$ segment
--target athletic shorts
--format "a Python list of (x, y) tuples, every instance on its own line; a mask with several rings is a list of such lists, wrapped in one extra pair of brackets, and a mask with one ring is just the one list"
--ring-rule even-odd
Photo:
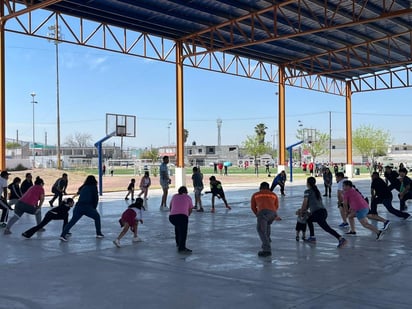
[(367, 216), (369, 212), (369, 208), (366, 208), (356, 211), (356, 216), (358, 220), (360, 220), (366, 217), (367, 217)]
[(201, 195), (201, 191), (202, 193), (203, 187), (201, 186), (199, 187), (194, 187), (194, 190), (195, 196), (200, 197)]
[(161, 181), (160, 184), (163, 190), (164, 189), (169, 189), (169, 183), (166, 181)]
[(136, 222), (136, 213), (135, 211), (131, 209), (127, 209), (122, 215), (120, 220), (119, 221), (119, 222), (122, 228), (125, 223), (128, 223), (129, 226), (134, 226), (134, 225)]

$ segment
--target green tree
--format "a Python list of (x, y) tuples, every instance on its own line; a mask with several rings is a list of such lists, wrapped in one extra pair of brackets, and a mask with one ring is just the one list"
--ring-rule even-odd
[(19, 148), (22, 146), (19, 143), (15, 142), (7, 142), (6, 144), (6, 148), (9, 149), (14, 149)]
[(186, 129), (184, 129), (184, 145), (187, 141), (189, 136), (189, 131)]
[(266, 153), (270, 153), (271, 149), (271, 147), (270, 143), (262, 144), (260, 140), (260, 137), (256, 135), (252, 136), (247, 136), (246, 140), (243, 142), (243, 146), (248, 154), (254, 157), (255, 162), (257, 158), (257, 157)]
[(265, 124), (261, 123), (260, 123), (254, 127), (255, 131), (257, 137), (260, 144), (265, 144), (265, 140), (266, 130), (267, 128)]
[(148, 149), (146, 149), (141, 153), (140, 158), (143, 159), (148, 159), (152, 160), (152, 164), (153, 163), (157, 162), (159, 156), (158, 149), (152, 148)]
[(328, 152), (329, 150), (329, 146), (328, 148), (327, 144), (329, 140), (329, 134), (319, 132), (315, 129), (315, 137), (313, 141), (309, 144), (309, 148), (314, 162), (317, 157), (318, 157)]
[(386, 154), (388, 143), (390, 142), (391, 138), (390, 134), (386, 131), (380, 129), (376, 129), (372, 126), (368, 125), (363, 125), (358, 128), (352, 132), (352, 139), (354, 147), (356, 148), (363, 157), (367, 157), (370, 161), (370, 162), (374, 162), (376, 157)]
[[(329, 138), (329, 134), (323, 133), (315, 129), (308, 129), (302, 128), (297, 130), (296, 137), (299, 141), (305, 141), (301, 145), (301, 149), (306, 149), (310, 151), (313, 162), (318, 157), (330, 151), (327, 145)], [(304, 140), (310, 137), (308, 135), (313, 139), (311, 140)]]

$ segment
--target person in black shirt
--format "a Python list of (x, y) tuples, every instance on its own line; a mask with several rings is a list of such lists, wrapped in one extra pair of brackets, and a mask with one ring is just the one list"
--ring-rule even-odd
[(32, 186), (33, 186), (32, 176), (31, 173), (26, 173), (25, 178), (21, 184), (20, 189), (21, 187), (21, 193), (23, 194)]
[[(371, 176), (372, 177), (371, 188), (371, 209), (368, 215), (369, 218), (372, 219), (378, 215), (377, 208), (378, 204), (383, 204), (388, 211), (389, 212), (394, 215), (406, 219), (410, 218), (412, 219), (411, 215), (405, 212), (400, 211), (392, 207), (392, 201), (393, 197), (390, 189), (382, 178), (380, 178), (378, 172), (373, 172)], [(389, 225), (389, 219), (384, 224), (384, 230), (386, 230)]]
[(399, 193), (401, 184), (399, 178), (399, 174), (395, 171), (392, 170), (392, 166), (388, 165), (386, 166), (385, 167), (384, 176), (386, 180), (387, 184), (389, 181), (389, 190), (391, 191), (394, 189), (396, 189)]
[(41, 222), (36, 226), (35, 226), (28, 230), (23, 233), (22, 232), (22, 236), (26, 238), (30, 238), (38, 231), (43, 229), (43, 227), (47, 225), (50, 221), (55, 220), (63, 220), (63, 229), (68, 222), (68, 214), (71, 208), (74, 204), (74, 200), (71, 198), (67, 198), (65, 201), (64, 199), (60, 205), (60, 206), (54, 208), (48, 211)]
[(66, 194), (66, 190), (68, 183), (68, 175), (65, 173), (63, 173), (61, 178), (57, 179), (56, 181), (52, 187), (52, 193), (54, 194), (53, 198), (49, 201), (50, 207), (54, 207), (53, 206), (54, 201), (58, 198), (58, 201), (59, 205), (61, 204), (63, 197), (64, 194)]
[(407, 169), (402, 167), (399, 171), (400, 178), (401, 180), (401, 184), (399, 192), (400, 192), (398, 196), (399, 196), (400, 204), (400, 210), (403, 211), (407, 209), (406, 202), (407, 200), (412, 199), (411, 183), (411, 179), (407, 176)]
[(8, 189), (10, 190), (9, 199), (9, 205), (11, 206), (16, 204), (18, 200), (22, 197), (22, 194), (20, 186), (21, 180), (19, 177), (15, 177), (12, 183), (8, 185)]

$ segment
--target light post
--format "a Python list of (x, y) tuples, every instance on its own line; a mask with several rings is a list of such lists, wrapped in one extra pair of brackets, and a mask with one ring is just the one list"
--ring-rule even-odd
[(56, 151), (57, 161), (57, 168), (61, 170), (61, 164), (60, 141), (60, 121), (59, 86), (59, 51), (58, 44), (62, 42), (58, 41), (61, 39), (60, 26), (54, 25), (47, 28), (51, 31), (48, 33), (49, 41), (51, 41), (55, 44), (56, 68), (56, 95), (57, 125), (57, 147)]
[[(298, 138), (302, 141), (304, 141), (304, 133), (303, 124), (301, 120), (298, 120), (298, 127), (299, 136)], [(299, 166), (301, 166), (302, 162), (302, 148), (300, 144), (299, 146)]]
[(332, 158), (332, 113), (333, 112), (329, 111), (329, 166), (331, 166)]
[(169, 122), (167, 127), (168, 129), (168, 146), (170, 146), (170, 130), (172, 123), (173, 122)]
[(35, 100), (36, 93), (34, 92), (31, 93), (32, 99), (32, 101), (31, 102), (33, 106), (32, 107), (32, 134), (33, 132), (32, 141), (33, 141), (32, 148), (33, 162), (34, 164), (35, 148), (35, 104), (39, 103), (36, 101)]

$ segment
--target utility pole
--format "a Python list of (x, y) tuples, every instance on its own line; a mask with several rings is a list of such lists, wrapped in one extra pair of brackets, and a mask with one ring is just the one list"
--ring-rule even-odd
[(56, 25), (50, 26), (48, 28), (50, 32), (48, 33), (49, 41), (51, 41), (55, 44), (55, 48), (56, 76), (56, 102), (57, 120), (56, 118), (57, 126), (57, 147), (56, 151), (57, 163), (57, 169), (61, 169), (61, 162), (60, 139), (60, 118), (59, 85), (59, 49), (58, 45), (62, 37), (61, 35), (60, 26)]
[(332, 155), (331, 157), (332, 153), (331, 154), (332, 150), (332, 124), (331, 111), (329, 111), (329, 167), (332, 161), (331, 162)]
[(36, 104), (39, 102), (35, 101), (36, 92), (32, 92), (30, 95), (32, 96), (32, 100), (31, 102), (33, 107), (32, 110), (32, 135), (33, 133), (32, 140), (33, 144), (32, 145), (33, 166), (34, 168), (34, 165), (35, 157), (34, 159), (35, 153), (35, 107), (34, 109), (35, 105)]
[(217, 119), (218, 137), (218, 141), (217, 142), (219, 148), (221, 145), (221, 131), (222, 121), (219, 117), (219, 119)]

